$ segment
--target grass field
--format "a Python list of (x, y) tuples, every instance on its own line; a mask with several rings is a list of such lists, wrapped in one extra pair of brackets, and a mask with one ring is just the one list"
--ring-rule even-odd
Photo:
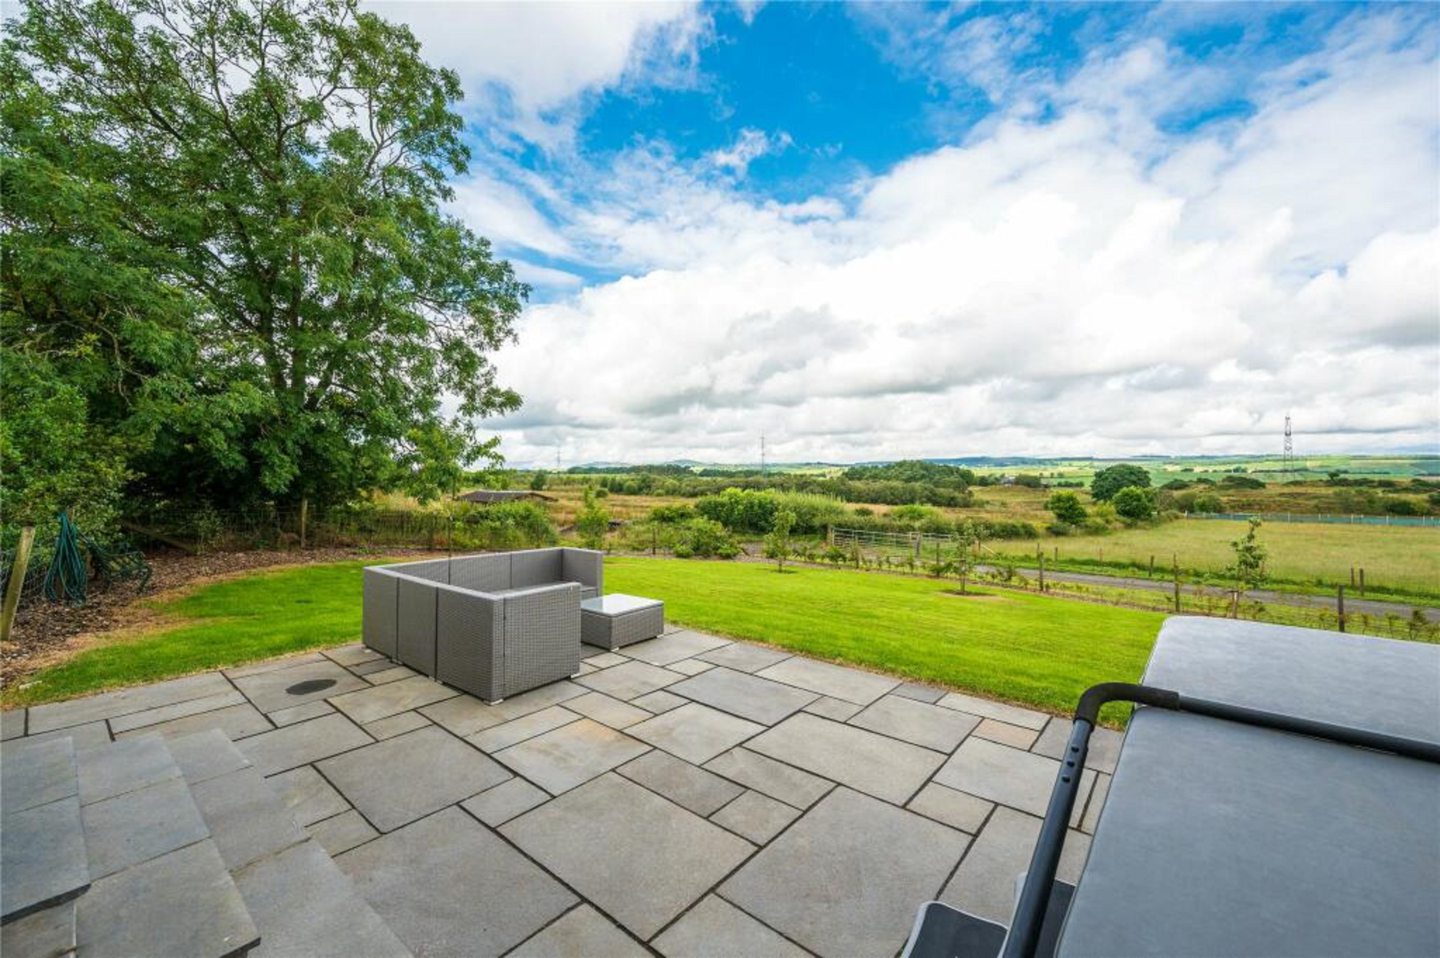
[[(1260, 540), (1269, 548), (1268, 571), (1275, 579), (1303, 585), (1349, 585), (1351, 566), (1364, 569), (1370, 591), (1388, 590), (1421, 597), (1440, 595), (1440, 528), (1331, 525), (1300, 523), (1267, 523), (1260, 529)], [(1160, 567), (1168, 568), (1175, 554), (1182, 569), (1219, 574), (1234, 558), (1229, 544), (1246, 533), (1246, 523), (1215, 520), (1178, 520), (1153, 527), (1124, 530), (1104, 536), (1053, 538), (1043, 542), (1048, 557), (1058, 548), (1062, 568), (1068, 559), (1147, 566), (1152, 554)], [(1034, 542), (990, 542), (995, 552), (1034, 561)]]
[[(947, 592), (955, 583), (812, 568), (781, 575), (761, 564), (615, 558), (606, 564), (606, 589), (665, 598), (668, 616), (676, 622), (1056, 711), (1068, 710), (1086, 686), (1105, 679), (1136, 680), (1148, 655), (1162, 615), (1016, 593), (959, 597)], [(264, 572), (204, 587), (183, 598), (153, 603), (168, 625), (98, 645), (3, 692), (4, 707), (33, 704), (356, 640), (361, 626), (361, 561)]]

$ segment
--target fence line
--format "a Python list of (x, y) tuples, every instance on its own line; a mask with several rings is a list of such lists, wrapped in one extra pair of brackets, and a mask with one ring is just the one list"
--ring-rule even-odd
[(1392, 516), (1308, 514), (1282, 513), (1195, 513), (1184, 513), (1185, 518), (1196, 519), (1244, 521), (1254, 518), (1267, 522), (1333, 524), (1426, 527), (1440, 527), (1440, 517), (1424, 516)]

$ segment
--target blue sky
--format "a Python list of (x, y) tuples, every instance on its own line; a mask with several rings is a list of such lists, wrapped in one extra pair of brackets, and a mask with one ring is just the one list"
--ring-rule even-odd
[(615, 460), (751, 458), (760, 430), (782, 458), (1270, 451), (1287, 411), (1295, 417), (1301, 451), (1435, 449), (1440, 364), (1437, 247), (1440, 16), (1432, 5), (1258, 4), (511, 4), (386, 1), (372, 9), (411, 24), (429, 56), (461, 73), (475, 162), (456, 188), (455, 212), (493, 241), (535, 288), (516, 344), (497, 357), (501, 375), (527, 398), (524, 411), (493, 424), (513, 461)]

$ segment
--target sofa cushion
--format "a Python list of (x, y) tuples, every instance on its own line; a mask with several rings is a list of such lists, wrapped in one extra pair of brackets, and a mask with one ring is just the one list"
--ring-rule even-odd
[(562, 562), (560, 549), (542, 549), (511, 552), (511, 580), (510, 587), (517, 589), (555, 583), (562, 581)]
[(511, 558), (507, 552), (502, 554), (462, 556), (451, 560), (451, 585), (461, 588), (479, 592), (492, 593), (506, 590), (512, 587)]

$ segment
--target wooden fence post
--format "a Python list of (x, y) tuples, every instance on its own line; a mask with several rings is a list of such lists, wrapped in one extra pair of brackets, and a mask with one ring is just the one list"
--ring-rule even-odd
[(1039, 590), (1042, 594), (1045, 590), (1045, 583), (1044, 572), (1045, 572), (1043, 551), (1038, 551), (1039, 569)]
[(1153, 579), (1155, 568), (1155, 556), (1152, 554), (1150, 557), (1149, 566), (1149, 570), (1148, 577)]
[(303, 496), (300, 503), (299, 524), (299, 545), (302, 550), (306, 549), (307, 543), (308, 496)]
[(1342, 633), (1346, 631), (1346, 620), (1344, 602), (1345, 587), (1342, 585), (1337, 588), (1337, 612), (1338, 630)]
[(1178, 565), (1178, 558), (1173, 561), (1173, 592), (1174, 610), (1177, 615), (1181, 610), (1181, 599), (1180, 576)]
[(0, 642), (9, 641), (13, 622), (17, 609), (27, 571), (36, 528), (32, 524), (22, 527), (20, 538), (0, 613)]
[(1358, 584), (1359, 582), (1359, 593), (1362, 598), (1364, 598), (1366, 592), (1365, 581), (1365, 571), (1362, 566), (1358, 571), (1359, 575)]

